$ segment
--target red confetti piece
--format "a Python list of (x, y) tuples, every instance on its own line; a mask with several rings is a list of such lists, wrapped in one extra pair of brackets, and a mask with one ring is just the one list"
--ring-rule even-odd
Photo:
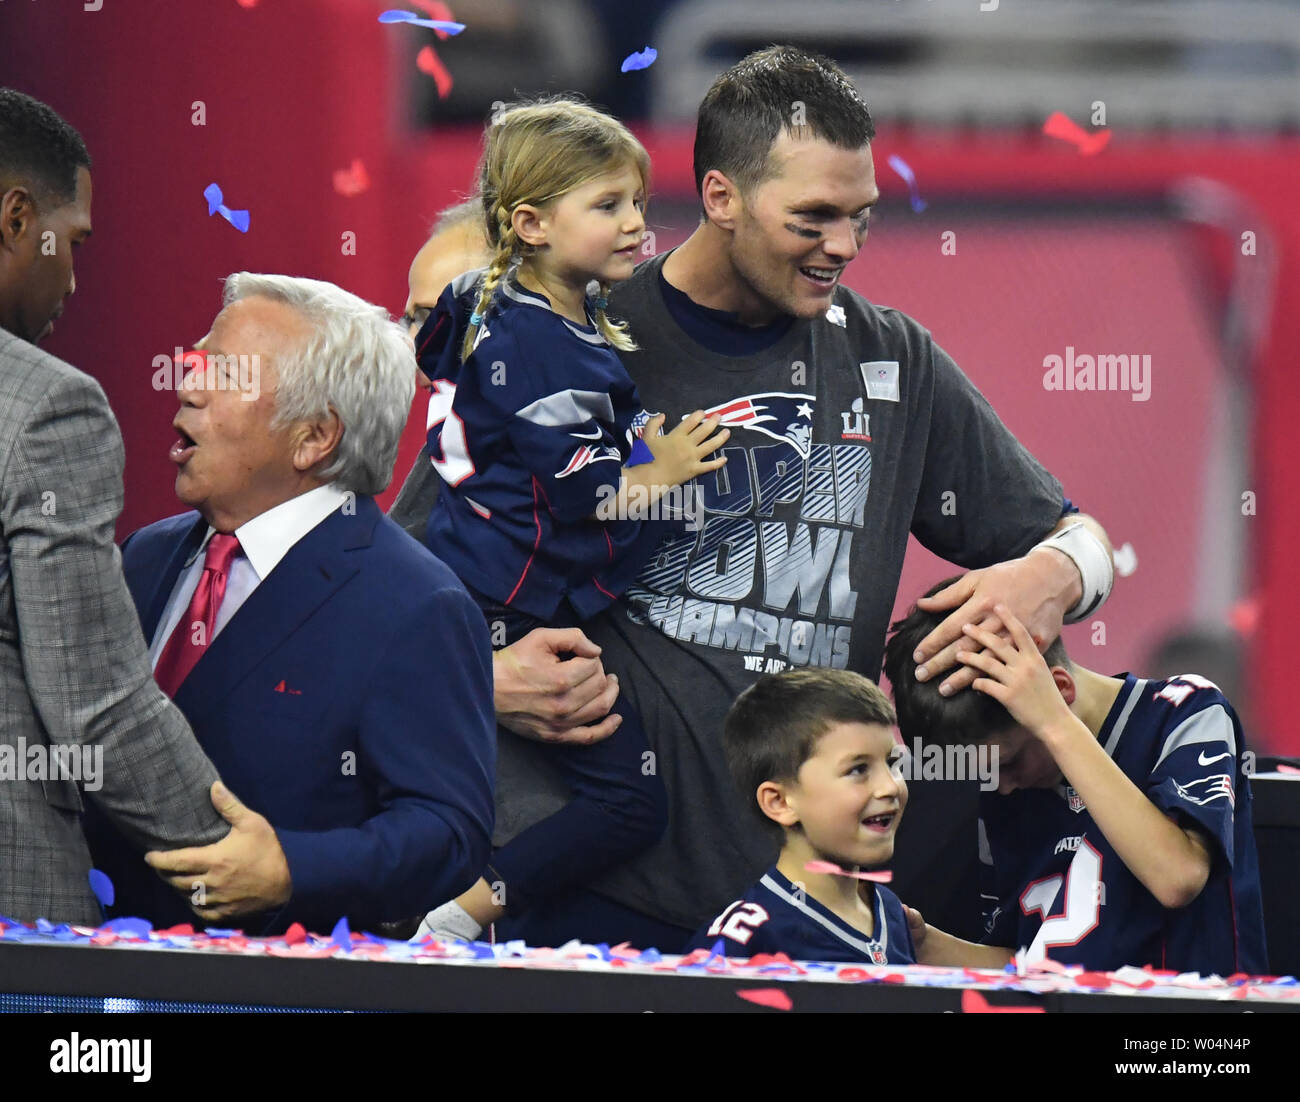
[(762, 967), (773, 964), (792, 964), (791, 958), (783, 952), (779, 952), (775, 954), (760, 953), (750, 958), (748, 962), (748, 966), (753, 967)]
[(1094, 155), (1104, 149), (1110, 140), (1111, 133), (1108, 129), (1090, 133), (1086, 131), (1062, 112), (1056, 111), (1046, 121), (1042, 129), (1044, 135), (1065, 141), (1075, 146), (1081, 154), (1087, 156)]
[(435, 81), (440, 99), (446, 99), (453, 87), (453, 78), (443, 64), (431, 45), (426, 45), (419, 52), (416, 59), (417, 67), (423, 72), (432, 77)]
[(365, 192), (370, 186), (370, 180), (363, 161), (359, 158), (353, 160), (349, 168), (345, 169), (335, 170), (333, 174), (333, 188), (339, 194), (350, 198)]
[(1231, 607), (1228, 616), (1229, 623), (1232, 629), (1242, 638), (1252, 638), (1258, 624), (1260, 612), (1258, 599), (1252, 597), (1240, 600)]
[(783, 1011), (793, 1010), (793, 1002), (787, 993), (776, 988), (758, 988), (736, 991), (737, 996), (751, 1003)]
[(1287, 763), (1278, 763), (1276, 768), (1278, 772), (1286, 774), (1300, 774), (1300, 769)]
[(155, 933), (161, 937), (186, 936), (193, 936), (195, 932), (191, 923), (183, 923), (165, 929), (155, 930)]
[(284, 940), (287, 944), (292, 945), (300, 944), (306, 942), (307, 938), (307, 934), (305, 929), (301, 923), (294, 922), (288, 929), (284, 935)]
[(851, 967), (839, 970), (836, 975), (838, 979), (850, 982), (856, 982), (871, 979), (871, 975), (867, 970), (862, 968)]
[(1111, 979), (1103, 973), (1086, 971), (1078, 974), (1075, 978), (1075, 983), (1080, 986), (1101, 989), (1111, 986)]
[(962, 992), (962, 1012), (970, 1014), (1001, 1013), (1045, 1013), (1045, 1008), (1041, 1007), (1003, 1006), (994, 1006), (976, 991), (968, 990)]

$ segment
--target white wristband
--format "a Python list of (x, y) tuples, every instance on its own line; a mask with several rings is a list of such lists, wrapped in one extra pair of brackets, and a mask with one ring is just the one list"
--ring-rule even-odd
[(1078, 568), (1082, 581), (1082, 595), (1078, 603), (1065, 614), (1064, 623), (1074, 623), (1084, 619), (1101, 607), (1110, 594), (1114, 579), (1114, 565), (1102, 542), (1081, 522), (1075, 522), (1038, 543), (1031, 551), (1040, 548), (1053, 548), (1067, 555)]

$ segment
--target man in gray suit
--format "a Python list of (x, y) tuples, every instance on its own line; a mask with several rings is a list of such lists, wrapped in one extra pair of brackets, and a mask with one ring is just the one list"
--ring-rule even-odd
[(30, 922), (37, 918), (97, 925), (100, 913), (88, 879), (90, 859), (80, 820), (83, 791), (143, 850), (218, 843), (204, 885), (202, 916), (214, 920), (264, 906), (259, 887), (285, 859), (271, 826), (225, 791), (182, 715), (157, 687), (113, 536), (123, 499), (124, 443), (102, 389), (95, 380), (34, 346), (50, 333), (75, 285), (72, 251), (91, 235), (91, 161), (79, 134), (45, 105), (17, 92), (0, 88), (0, 915)]

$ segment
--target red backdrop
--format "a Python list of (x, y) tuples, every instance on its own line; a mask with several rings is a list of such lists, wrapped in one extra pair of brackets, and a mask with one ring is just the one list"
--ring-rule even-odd
[[(95, 237), (79, 257), (77, 294), (48, 349), (101, 378), (121, 422), (129, 456), (123, 532), (175, 510), (167, 450), (175, 396), (151, 389), (152, 359), (205, 333), (219, 304), (220, 278), (241, 268), (326, 278), (400, 313), (407, 267), (435, 212), (465, 191), (477, 152), (477, 131), (407, 134), (403, 94), (413, 51), (410, 28), (379, 26), (374, 17), (387, 4), (365, 0), (268, 0), (249, 10), (230, 0), (161, 5), (138, 0), (106, 0), (97, 13), (72, 5), (6, 3), (0, 9), (4, 82), (45, 100), (81, 130), (95, 158)], [(1235, 242), (1211, 241), (1203, 280), (1158, 256), (1176, 246), (1149, 223), (1140, 269), (1107, 261), (1105, 233), (1086, 238), (1061, 232), (1055, 256), (1011, 222), (996, 236), (957, 220), (959, 252), (945, 268), (936, 261), (944, 207), (970, 195), (1088, 200), (1163, 194), (1184, 176), (1199, 175), (1225, 183), (1259, 211), (1258, 233), (1279, 255), (1279, 300), (1257, 368), (1255, 431), (1238, 445), (1250, 452), (1258, 513), (1242, 519), (1239, 496), (1204, 507), (1224, 509), (1224, 523), (1252, 525), (1250, 571), (1262, 609), (1250, 663), (1255, 711), (1275, 747), (1300, 754), (1300, 725), (1288, 705), (1290, 626), (1298, 611), (1286, 562), (1300, 537), (1299, 476), (1285, 449), (1298, 403), (1291, 350), (1300, 345), (1300, 219), (1294, 203), (1300, 147), (1296, 140), (1128, 140), (1120, 127), (1111, 147), (1093, 159), (1041, 138), (981, 134), (970, 138), (883, 128), (876, 142), (881, 187), (894, 198), (902, 185), (883, 167), (886, 153), (908, 160), (932, 206), (924, 222), (886, 224), (851, 271), (850, 283), (874, 299), (915, 313), (957, 357), (1021, 437), (1121, 542), (1143, 526), (1196, 536), (1197, 524), (1169, 506), (1214, 396), (1202, 351), (1213, 334), (1167, 331), (1225, 283)], [(1091, 395), (1116, 419), (1114, 432), (1083, 445), (1048, 417), (1018, 411), (1022, 397), (1042, 403), (1041, 356), (1100, 342), (1096, 350), (1155, 352), (1151, 420), (1122, 395)], [(1116, 662), (1139, 649), (1145, 617), (1166, 620), (1190, 606), (1190, 572), (1177, 543), (1154, 560), (1135, 539), (1143, 564), (1108, 609)], [(642, 135), (653, 157), (657, 193), (690, 194), (690, 133)], [(1053, 310), (1012, 318), (1006, 279), (1026, 257), (1036, 257), (1032, 278), (1074, 288)], [(247, 236), (206, 213), (201, 192), (216, 180), (230, 205), (253, 212)], [(372, 189), (351, 200), (335, 194), (330, 179), (357, 157), (365, 161)], [(1118, 331), (1104, 323), (1136, 298), (1158, 307), (1141, 326), (1130, 309)], [(422, 413), (415, 413), (404, 439), (398, 481), (419, 447)], [(1095, 295), (1060, 277), (1072, 265), (1095, 274)], [(1121, 478), (1143, 492), (1119, 500), (1107, 489)], [(342, 234), (356, 234), (356, 255), (343, 255)], [(912, 565), (919, 585), (938, 566)], [(207, 125), (192, 122), (201, 100)]]

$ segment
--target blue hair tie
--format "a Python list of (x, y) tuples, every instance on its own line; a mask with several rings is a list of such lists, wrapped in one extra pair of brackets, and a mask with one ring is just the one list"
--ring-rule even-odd
[(483, 321), (483, 315), (477, 312), (472, 312), (470, 320), (470, 326), (477, 326)]
[(594, 299), (594, 303), (597, 309), (602, 311), (608, 308), (608, 301), (607, 297), (602, 295)]

